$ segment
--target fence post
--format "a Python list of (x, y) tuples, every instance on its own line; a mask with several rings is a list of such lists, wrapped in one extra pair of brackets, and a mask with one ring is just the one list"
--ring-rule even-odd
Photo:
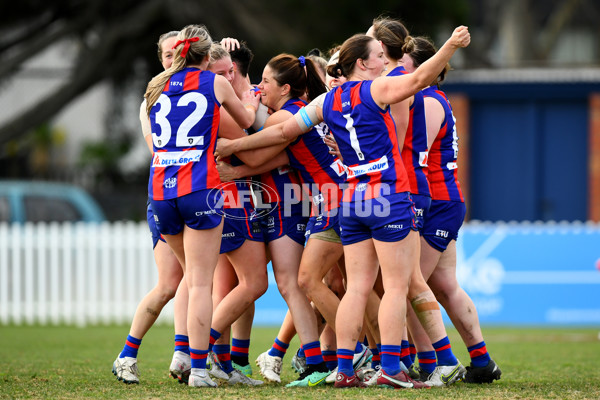
[(8, 304), (9, 300), (8, 292), (9, 288), (9, 251), (10, 247), (9, 236), (9, 225), (3, 221), (0, 225), (0, 321), (2, 324), (6, 324), (10, 321)]

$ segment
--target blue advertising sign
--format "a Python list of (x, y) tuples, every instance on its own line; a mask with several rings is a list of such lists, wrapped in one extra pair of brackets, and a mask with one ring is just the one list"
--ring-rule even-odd
[(542, 223), (498, 224), (471, 224), (462, 227), (457, 244), (457, 274), (460, 284), (469, 294), (476, 305), (481, 323), (498, 324), (548, 324), (552, 325), (575, 324), (583, 325), (600, 324), (600, 229), (598, 225), (577, 223), (563, 224)]

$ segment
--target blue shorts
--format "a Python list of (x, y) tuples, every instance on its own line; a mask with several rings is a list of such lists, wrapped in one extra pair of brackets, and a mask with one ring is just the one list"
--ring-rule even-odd
[(422, 235), (429, 245), (441, 252), (445, 251), (450, 242), (457, 239), (459, 230), (463, 223), (466, 213), (466, 208), (465, 203), (454, 201), (432, 200), (430, 208), (422, 231)]
[(282, 204), (272, 203), (273, 211), (261, 217), (261, 225), (264, 241), (268, 243), (284, 236), (288, 236), (301, 245), (305, 245), (305, 238), (306, 226), (309, 218), (302, 215), (303, 208), (302, 203), (300, 203), (289, 206), (284, 210)]
[(404, 192), (379, 197), (368, 200), (341, 203), (342, 209), (339, 218), (342, 244), (347, 245), (370, 239), (388, 242), (395, 242), (404, 239), (411, 230), (416, 230), (414, 208), (410, 193)]
[(339, 237), (340, 233), (339, 216), (338, 217), (339, 210), (335, 209), (323, 214), (319, 215), (310, 217), (307, 224), (305, 235), (307, 239), (311, 236), (310, 235), (325, 231), (333, 228)]
[(150, 202), (148, 199), (147, 208), (147, 220), (149, 228), (151, 233), (153, 244), (153, 248), (155, 248), (159, 240), (166, 243), (165, 239), (162, 236), (158, 230), (156, 224), (154, 213), (151, 206)]
[(411, 197), (414, 204), (415, 210), (415, 219), (416, 225), (418, 230), (421, 231), (424, 225), (424, 220), (426, 219), (431, 203), (431, 197), (429, 196), (414, 194), (411, 193)]
[(220, 251), (220, 254), (228, 253), (242, 246), (245, 240), (259, 241), (263, 242), (263, 237), (260, 225), (260, 221), (256, 218), (244, 208), (227, 209), (225, 214)]
[(166, 200), (151, 200), (151, 207), (154, 212), (157, 230), (163, 235), (175, 235), (181, 232), (185, 226), (198, 230), (210, 229), (214, 228), (220, 224), (223, 218), (222, 207), (218, 204), (222, 203), (220, 191), (207, 189), (200, 190), (178, 198)]

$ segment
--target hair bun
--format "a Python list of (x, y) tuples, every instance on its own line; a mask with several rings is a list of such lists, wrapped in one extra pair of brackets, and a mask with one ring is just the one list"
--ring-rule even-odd
[(414, 51), (415, 49), (415, 41), (413, 37), (409, 35), (408, 34), (405, 38), (402, 48), (403, 53), (410, 53)]

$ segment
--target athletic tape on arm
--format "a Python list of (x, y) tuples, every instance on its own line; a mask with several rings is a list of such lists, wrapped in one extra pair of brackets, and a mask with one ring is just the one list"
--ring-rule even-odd
[(301, 128), (303, 132), (310, 130), (314, 126), (321, 122), (317, 112), (317, 108), (322, 108), (324, 97), (325, 94), (322, 94), (306, 106), (300, 109), (294, 116), (298, 124)]

